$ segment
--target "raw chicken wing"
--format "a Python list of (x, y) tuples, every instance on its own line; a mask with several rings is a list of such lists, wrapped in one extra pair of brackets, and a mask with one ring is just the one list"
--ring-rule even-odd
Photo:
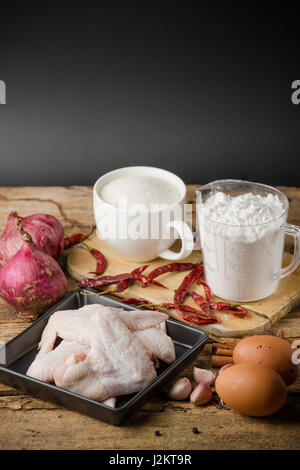
[(116, 312), (105, 310), (96, 313), (91, 317), (91, 348), (87, 358), (83, 360), (75, 354), (63, 359), (54, 370), (54, 378), (56, 385), (95, 400), (103, 401), (110, 397), (139, 392), (156, 377), (156, 372), (148, 352), (137, 338), (125, 325)]

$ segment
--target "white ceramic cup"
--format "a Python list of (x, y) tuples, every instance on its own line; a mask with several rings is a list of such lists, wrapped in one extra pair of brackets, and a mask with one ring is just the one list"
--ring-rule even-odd
[[(179, 260), (187, 257), (193, 251), (194, 239), (192, 231), (188, 224), (183, 221), (184, 205), (186, 194), (186, 187), (183, 181), (173, 173), (159, 168), (142, 166), (134, 166), (114, 170), (100, 177), (95, 184), (93, 189), (94, 207), (94, 215), (96, 223), (98, 236), (106, 242), (120, 257), (131, 261), (140, 262), (150, 261), (158, 257), (171, 260)], [(127, 209), (116, 207), (104, 201), (100, 196), (102, 187), (111, 181), (122, 176), (141, 176), (139, 175), (157, 177), (176, 187), (179, 193), (179, 199), (173, 204), (154, 211), (149, 210), (141, 213), (133, 214)], [(128, 235), (127, 228), (136, 224), (149, 227), (146, 237), (137, 236), (133, 238)], [(169, 249), (175, 241), (175, 232), (181, 237), (182, 247), (179, 253)], [(170, 236), (166, 237), (165, 234), (170, 232)], [(153, 232), (157, 236), (152, 236)]]

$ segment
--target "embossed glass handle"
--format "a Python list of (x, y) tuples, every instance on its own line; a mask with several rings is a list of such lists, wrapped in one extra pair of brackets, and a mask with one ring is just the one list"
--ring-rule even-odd
[(300, 227), (290, 224), (285, 224), (283, 229), (285, 235), (293, 236), (294, 240), (294, 254), (290, 264), (287, 267), (279, 269), (274, 275), (274, 279), (281, 279), (287, 276), (296, 270), (300, 263)]

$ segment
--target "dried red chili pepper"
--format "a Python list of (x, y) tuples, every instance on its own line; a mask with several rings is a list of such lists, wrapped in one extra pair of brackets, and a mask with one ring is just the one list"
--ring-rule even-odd
[(121, 303), (130, 304), (138, 304), (141, 306), (147, 307), (152, 310), (157, 311), (159, 310), (157, 306), (153, 305), (153, 303), (152, 302), (142, 298), (127, 298), (121, 300)]
[(210, 304), (211, 309), (221, 311), (230, 310), (231, 306), (229, 303), (221, 302), (217, 302), (211, 301)]
[(148, 299), (140, 298), (126, 298), (119, 301), (122, 303), (129, 304), (133, 303), (134, 304), (142, 303), (146, 304), (153, 305), (152, 302), (147, 300)]
[(150, 282), (149, 280), (149, 283), (158, 287), (160, 287), (166, 289), (168, 288), (161, 283), (155, 280), (151, 280)]
[(64, 240), (64, 249), (67, 249), (73, 247), (73, 246), (83, 242), (83, 241), (87, 239), (87, 235), (85, 235), (81, 233), (77, 233), (69, 237), (65, 237)]
[(215, 310), (227, 310), (230, 308), (230, 304), (229, 303), (221, 302), (216, 302), (212, 301), (211, 296), (211, 291), (207, 283), (201, 279), (197, 279), (197, 281), (196, 281), (198, 285), (202, 285), (204, 288), (204, 289), (206, 300), (211, 308)]
[(94, 272), (88, 273), (90, 274), (101, 275), (105, 270), (107, 266), (107, 262), (105, 257), (104, 256), (99, 250), (95, 249), (89, 249), (90, 252), (95, 259), (97, 264), (96, 267), (96, 271)]
[(237, 306), (236, 306), (232, 309), (231, 307), (230, 312), (230, 313), (236, 316), (241, 318), (245, 318), (248, 317), (248, 313), (247, 309), (239, 305)]
[(205, 295), (207, 302), (210, 303), (211, 301), (211, 293), (210, 289), (208, 285), (202, 278), (198, 278), (196, 281), (196, 282), (198, 285), (202, 285), (204, 287)]
[(83, 280), (79, 282), (79, 287), (84, 288), (97, 288), (106, 286), (118, 283), (122, 281), (133, 280), (139, 279), (140, 274), (149, 266), (147, 265), (138, 268), (134, 270), (130, 273), (125, 273), (113, 276), (103, 276), (99, 278), (95, 279), (88, 278)]
[(202, 319), (199, 317), (195, 315), (189, 314), (184, 312), (180, 309), (177, 307), (175, 310), (178, 315), (186, 321), (191, 323), (198, 324), (210, 324), (215, 322), (215, 320), (210, 318)]
[(196, 280), (197, 285), (202, 285), (204, 288), (206, 299), (209, 304), (210, 308), (214, 310), (223, 311), (228, 310), (230, 314), (241, 318), (245, 318), (248, 317), (248, 310), (243, 307), (239, 305), (232, 306), (230, 303), (224, 302), (218, 302), (212, 301), (211, 296), (211, 292), (209, 287), (205, 281), (200, 278)]
[(188, 270), (192, 270), (196, 265), (193, 263), (169, 263), (169, 264), (161, 266), (156, 268), (148, 274), (147, 278), (147, 282), (163, 274), (171, 272), (180, 272)]
[(140, 277), (145, 269), (149, 266), (148, 265), (144, 265), (144, 266), (139, 267), (132, 271), (131, 273), (133, 276), (133, 278), (124, 280), (118, 283), (117, 287), (116, 288), (116, 292), (120, 293), (121, 292), (122, 292), (131, 286), (136, 278), (136, 277)]
[(79, 282), (79, 287), (84, 288), (96, 288), (107, 286), (116, 283), (123, 280), (132, 279), (132, 277), (131, 273), (126, 273), (115, 276), (103, 276), (99, 278), (95, 279), (88, 278), (84, 279)]
[(237, 317), (242, 318), (248, 317), (248, 312), (244, 307), (240, 306), (236, 306), (232, 307), (230, 303), (220, 302), (215, 302), (211, 301), (210, 303), (210, 307), (214, 310), (223, 311), (228, 311), (228, 313)]
[(233, 307), (230, 303), (224, 302), (218, 302), (212, 301), (211, 296), (211, 292), (209, 287), (206, 282), (200, 279), (199, 279), (195, 282), (199, 285), (203, 285), (207, 302), (208, 302), (211, 309), (219, 311), (229, 311), (229, 313), (235, 316), (242, 318), (248, 317), (248, 310), (243, 307), (238, 305), (234, 306)]
[(137, 268), (132, 271), (132, 276), (133, 274), (134, 279), (138, 278), (149, 266), (150, 265), (145, 265), (141, 266)]
[(121, 292), (122, 292), (128, 288), (133, 284), (134, 280), (132, 279), (128, 279), (121, 281), (117, 284), (116, 288), (116, 292), (120, 293)]
[(202, 275), (203, 271), (203, 266), (199, 265), (197, 265), (183, 280), (181, 284), (175, 292), (174, 298), (174, 302), (176, 305), (185, 303), (184, 302), (184, 300), (194, 282)]
[(210, 302), (210, 306), (213, 310), (224, 311), (228, 311), (228, 313), (235, 316), (240, 318), (244, 318), (248, 316), (248, 312), (244, 307), (238, 306), (234, 306), (233, 308), (230, 303), (220, 302)]
[(146, 299), (142, 298), (130, 298), (126, 299), (122, 299), (121, 301), (122, 303), (135, 304), (139, 304), (144, 306), (148, 306), (153, 310), (158, 310), (163, 308), (172, 309), (177, 309), (177, 308), (186, 312), (191, 313), (198, 316), (198, 317), (203, 319), (206, 320), (207, 318), (214, 321), (220, 321), (219, 319), (210, 313), (206, 314), (201, 311), (187, 305), (176, 305), (172, 303), (165, 303), (158, 305), (153, 304), (152, 302)]
[(210, 306), (208, 302), (205, 298), (194, 291), (191, 295), (193, 299), (198, 306), (200, 306), (201, 310), (206, 313), (210, 313)]
[[(142, 276), (142, 272), (149, 266), (147, 265), (148, 266), (143, 266), (140, 268), (138, 268), (132, 272), (134, 275), (134, 280), (140, 281), (142, 283), (143, 287), (145, 287), (144, 285), (146, 281), (147, 277), (143, 275)], [(166, 288), (164, 285), (154, 280), (149, 281), (149, 283), (159, 287)]]
[(147, 276), (140, 275), (137, 280), (141, 282), (142, 282), (142, 287), (144, 288), (149, 284), (150, 284), (166, 289), (166, 286), (165, 286), (159, 282), (154, 280), (148, 280)]
[(210, 311), (206, 312), (202, 311), (203, 310), (198, 310), (188, 305), (184, 304), (177, 305), (170, 303), (166, 303), (161, 305), (161, 307), (164, 307), (170, 309), (174, 309), (179, 308), (179, 309), (199, 316), (205, 319), (209, 318), (217, 322), (220, 322), (220, 319), (219, 319), (213, 315)]

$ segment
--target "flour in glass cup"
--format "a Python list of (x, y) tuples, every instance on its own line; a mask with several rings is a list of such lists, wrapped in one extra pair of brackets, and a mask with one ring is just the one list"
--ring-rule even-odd
[(137, 175), (132, 176), (121, 176), (110, 181), (103, 186), (99, 193), (100, 197), (106, 202), (116, 207), (120, 207), (123, 199), (129, 208), (134, 205), (137, 204), (144, 206), (145, 211), (151, 210), (151, 205), (163, 205), (163, 204), (171, 206), (180, 200), (180, 193), (176, 186), (162, 178), (149, 176)]
[(284, 235), (281, 227), (284, 223), (284, 207), (278, 196), (270, 193), (266, 197), (258, 194), (247, 193), (235, 197), (219, 191), (210, 196), (203, 204), (198, 206), (199, 228), (207, 281), (216, 295), (225, 299), (236, 301), (249, 301), (267, 297), (277, 290), (278, 281), (273, 275), (281, 267), (284, 239)]

